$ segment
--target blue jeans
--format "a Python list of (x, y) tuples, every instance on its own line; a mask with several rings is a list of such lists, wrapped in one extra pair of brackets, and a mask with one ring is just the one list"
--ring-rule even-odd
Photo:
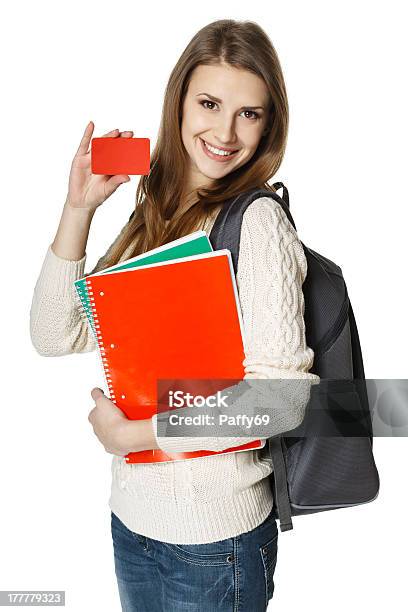
[(111, 511), (111, 523), (116, 575), (123, 612), (265, 612), (274, 590), (273, 577), (277, 559), (278, 530), (276, 520), (270, 514), (265, 521), (251, 531), (216, 542), (196, 545), (171, 544), (146, 537), (131, 531)]

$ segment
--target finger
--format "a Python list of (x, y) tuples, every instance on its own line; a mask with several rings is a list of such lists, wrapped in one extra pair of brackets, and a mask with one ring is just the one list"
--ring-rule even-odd
[(87, 153), (92, 135), (94, 128), (94, 124), (91, 120), (86, 127), (79, 146), (76, 154), (78, 155), (82, 155)]
[(91, 395), (93, 400), (96, 401), (102, 397), (104, 397), (104, 392), (99, 388), (94, 388), (93, 390), (92, 388)]
[(118, 449), (113, 448), (104, 446), (104, 448), (107, 453), (115, 455), (122, 458), (126, 456)]
[(120, 133), (120, 137), (131, 138), (133, 135), (133, 131), (125, 131)]
[(102, 136), (103, 137), (116, 137), (120, 134), (119, 129), (114, 129), (107, 133)]
[(130, 177), (127, 175), (114, 175), (109, 179), (105, 182), (104, 186), (105, 196), (107, 198), (115, 192), (118, 187), (122, 184), (130, 181)]

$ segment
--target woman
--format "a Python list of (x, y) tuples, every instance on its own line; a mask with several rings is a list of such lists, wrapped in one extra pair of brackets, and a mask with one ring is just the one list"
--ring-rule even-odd
[[(122, 457), (130, 451), (160, 448), (170, 453), (197, 450), (197, 437), (158, 437), (156, 420), (130, 421), (98, 388), (91, 392), (96, 404), (88, 416), (95, 433), (107, 452), (113, 454), (110, 504), (116, 573), (123, 610), (265, 611), (273, 594), (278, 530), (272, 514), (273, 497), (268, 477), (273, 469), (265, 454), (258, 450), (212, 455), (192, 460), (153, 464), (127, 464)], [(264, 186), (276, 174), (284, 155), (288, 126), (288, 102), (279, 60), (269, 38), (256, 23), (222, 20), (207, 25), (194, 36), (173, 69), (166, 89), (161, 125), (148, 176), (140, 178), (134, 213), (92, 273), (199, 229), (205, 229), (208, 235), (225, 200), (255, 186)], [(301, 243), (278, 203), (262, 196), (249, 205), (243, 217), (237, 283), (245, 331), (245, 379), (295, 378), (313, 381), (319, 378), (308, 372), (313, 363), (314, 352), (306, 346), (302, 285), (308, 271)], [(84, 276), (87, 238), (95, 211), (129, 176), (92, 176), (89, 147), (94, 127), (90, 121), (72, 163), (68, 193), (54, 242), (49, 246), (34, 293), (31, 314), (31, 337), (36, 350), (45, 356), (96, 350), (96, 345), (74, 297), (73, 281)], [(303, 410), (288, 411), (286, 422), (273, 423), (275, 436), (301, 424)], [(231, 437), (200, 439), (208, 450), (222, 450), (232, 446)], [(104, 136), (130, 138), (134, 132), (113, 130)], [(256, 438), (235, 438), (236, 446)]]

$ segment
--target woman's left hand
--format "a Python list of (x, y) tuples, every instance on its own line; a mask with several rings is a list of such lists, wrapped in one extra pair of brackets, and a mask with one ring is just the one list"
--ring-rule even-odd
[(108, 398), (104, 394), (100, 388), (93, 388), (91, 395), (96, 404), (89, 414), (88, 419), (92, 425), (95, 434), (104, 447), (106, 452), (120, 456), (124, 456), (131, 452), (136, 452), (158, 448), (155, 438), (151, 419), (139, 420), (129, 420), (122, 411)]

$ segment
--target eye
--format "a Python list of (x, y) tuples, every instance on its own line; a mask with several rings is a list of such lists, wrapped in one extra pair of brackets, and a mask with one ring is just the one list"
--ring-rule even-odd
[[(216, 103), (210, 100), (203, 100), (199, 102), (202, 106), (208, 110), (213, 110), (213, 108), (209, 108), (203, 105), (208, 104), (215, 105), (216, 107)], [(243, 113), (248, 113), (252, 114), (252, 119), (250, 120), (256, 120), (259, 118), (259, 114), (257, 112), (249, 110), (244, 110)], [(250, 117), (245, 117), (248, 118)]]
[(259, 114), (257, 112), (249, 110), (245, 110), (241, 112), (248, 113), (252, 113), (253, 117), (252, 121), (253, 120), (255, 120), (259, 118)]
[[(200, 101), (200, 103), (204, 108), (208, 108), (203, 105), (205, 104), (211, 104), (215, 105), (216, 103), (210, 100), (204, 100)], [(209, 109), (207, 110), (213, 110), (211, 109), (213, 108)]]

